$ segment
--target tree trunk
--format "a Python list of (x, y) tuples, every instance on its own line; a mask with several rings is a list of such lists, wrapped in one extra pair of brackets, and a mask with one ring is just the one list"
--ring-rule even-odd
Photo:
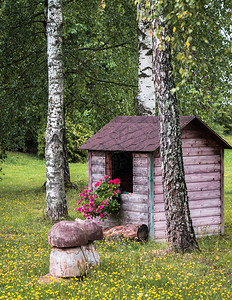
[[(179, 115), (176, 96), (172, 91), (174, 87), (174, 82), (172, 77), (171, 54), (170, 44), (165, 42), (167, 31), (160, 32), (160, 40), (154, 30), (153, 35), (153, 68), (155, 92), (158, 105), (160, 128), (160, 150), (162, 174), (162, 179), (165, 207), (167, 233), (170, 250), (178, 252), (190, 252), (199, 248), (196, 239), (189, 209), (187, 189), (185, 180), (183, 160), (181, 134), (179, 122)], [(160, 25), (161, 22), (156, 21), (155, 26)]]
[(58, 220), (68, 214), (64, 185), (64, 158), (63, 147), (64, 125), (63, 102), (63, 73), (62, 50), (62, 0), (49, 0), (48, 3), (47, 38), (48, 71), (49, 94), (48, 105), (47, 127), (46, 132), (46, 148), (45, 152), (46, 160), (46, 215), (52, 220)]
[(138, 20), (138, 84), (137, 107), (137, 115), (155, 115), (155, 97), (153, 80), (152, 71), (152, 45), (151, 22), (147, 21), (148, 20), (143, 20), (143, 15), (145, 14), (142, 2), (138, 6), (138, 14), (142, 17), (141, 20)]
[(63, 141), (63, 146), (64, 162), (64, 179), (65, 187), (70, 187), (72, 184), (71, 185), (70, 172), (68, 159), (68, 155), (67, 142), (66, 136), (65, 119), (65, 110), (64, 113), (64, 127), (63, 134), (64, 132)]

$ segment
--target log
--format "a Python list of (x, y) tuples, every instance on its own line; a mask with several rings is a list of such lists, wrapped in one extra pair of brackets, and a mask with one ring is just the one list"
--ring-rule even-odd
[(133, 166), (134, 165), (136, 167), (145, 167), (146, 169), (147, 165), (147, 158), (134, 158)]
[(136, 194), (149, 195), (148, 186), (144, 185), (138, 185), (134, 184), (133, 188), (133, 192)]
[[(190, 183), (199, 182), (210, 182), (219, 181), (221, 177), (221, 176), (220, 172), (213, 172), (211, 173), (206, 173), (190, 174), (186, 174), (185, 176), (186, 182)], [(161, 185), (162, 183), (162, 176), (156, 176), (154, 180), (155, 187), (157, 185)]]
[[(209, 165), (215, 164), (219, 164), (221, 160), (221, 159), (220, 155), (214, 155), (202, 156), (196, 155), (198, 156), (193, 156), (183, 157), (184, 165), (184, 166), (193, 165), (204, 165), (211, 164)], [(155, 158), (154, 161), (154, 166), (156, 167), (161, 166), (161, 163), (160, 158)]]
[(139, 212), (127, 211), (126, 212), (122, 211), (121, 218), (121, 223), (119, 224), (133, 224), (135, 225), (140, 224), (148, 224), (148, 212), (146, 213)]
[(134, 158), (147, 158), (148, 156), (148, 154), (140, 153), (134, 153)]
[(218, 145), (215, 140), (203, 138), (194, 138), (192, 139), (183, 139), (182, 142), (182, 147), (184, 148), (188, 147), (195, 148), (208, 146), (206, 147), (217, 147)]
[[(185, 171), (185, 174), (190, 174), (207, 173), (220, 172), (220, 164), (208, 164), (204, 165), (192, 165), (186, 166), (184, 167)], [(161, 176), (161, 167), (156, 167), (154, 168), (155, 172), (155, 175), (158, 176), (158, 175)]]
[(141, 241), (145, 241), (147, 240), (149, 235), (149, 231), (147, 225), (143, 224), (142, 225), (126, 224), (127, 225), (122, 225), (111, 228), (109, 228), (103, 229), (103, 233), (106, 240), (123, 237), (130, 239), (135, 239)]
[[(147, 177), (148, 173), (148, 168), (136, 167), (133, 165), (133, 176), (142, 177)], [(160, 169), (161, 171), (161, 168)]]
[(146, 195), (139, 194), (135, 194), (131, 193), (133, 194), (121, 194), (121, 197), (122, 203), (132, 203), (130, 204), (137, 203), (147, 203), (148, 201), (148, 196)]

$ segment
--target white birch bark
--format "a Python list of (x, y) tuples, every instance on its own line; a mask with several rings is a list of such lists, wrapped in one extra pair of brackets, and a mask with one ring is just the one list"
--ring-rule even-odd
[(152, 36), (151, 31), (152, 21), (142, 20), (145, 13), (143, 9), (143, 4), (141, 3), (137, 6), (138, 14), (140, 17), (138, 21), (138, 84), (137, 107), (137, 115), (155, 115), (155, 97), (153, 80), (152, 69)]
[(46, 160), (46, 213), (49, 218), (53, 220), (58, 220), (67, 214), (67, 208), (64, 185), (64, 162), (63, 147), (64, 125), (63, 102), (63, 73), (62, 50), (62, 0), (48, 0), (47, 38), (48, 73), (48, 84), (49, 88), (47, 125), (46, 134), (46, 148), (45, 152)]

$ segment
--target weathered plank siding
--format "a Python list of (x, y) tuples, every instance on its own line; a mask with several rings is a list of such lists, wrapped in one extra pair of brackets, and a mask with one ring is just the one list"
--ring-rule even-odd
[[(223, 208), (224, 204), (224, 151), (215, 140), (199, 127), (191, 123), (182, 132), (183, 157), (189, 198), (190, 209), (194, 227), (198, 235), (209, 233), (213, 233), (224, 232), (224, 212)], [(150, 160), (149, 153), (133, 153), (133, 193), (121, 194), (121, 207), (120, 211), (103, 222), (103, 227), (111, 227), (128, 223), (136, 224), (140, 224), (144, 223), (150, 227)], [(162, 185), (161, 166), (159, 155), (159, 150), (154, 151), (154, 224), (155, 240), (166, 239), (166, 230), (164, 206)], [(106, 175), (112, 172), (111, 156), (110, 152), (96, 151), (91, 151), (89, 154), (89, 185), (93, 188), (95, 183)]]
[[(144, 224), (148, 225), (149, 221), (148, 212), (149, 214), (149, 154), (145, 154), (133, 153), (133, 193), (123, 194), (121, 196), (121, 211), (110, 217), (102, 223), (103, 227), (111, 227), (129, 223), (134, 224)], [(98, 171), (98, 175), (92, 175), (92, 182), (95, 183), (98, 179), (99, 174), (104, 176), (103, 171), (107, 172), (110, 168), (109, 158), (107, 152), (103, 160), (104, 154), (105, 153), (101, 153), (101, 155), (97, 154), (97, 157), (92, 151), (92, 171), (94, 167)], [(102, 162), (105, 161), (105, 164)]]
[[(89, 172), (89, 185), (93, 190), (94, 188), (95, 183), (97, 183), (101, 178), (102, 180), (107, 173), (109, 173), (110, 169), (109, 154), (108, 152), (98, 151), (90, 151), (89, 154), (88, 166)], [(109, 218), (103, 222), (102, 221), (102, 226), (105, 227), (112, 227), (120, 225), (121, 219), (121, 212), (119, 212)]]
[(131, 223), (132, 224), (144, 224), (148, 225), (149, 199), (149, 154), (143, 153), (144, 154), (138, 153), (133, 153), (133, 193), (125, 194), (121, 194), (121, 224)]
[[(219, 145), (210, 137), (197, 126), (193, 124), (189, 124), (182, 132), (182, 146), (187, 188), (188, 188), (189, 202), (191, 215), (196, 232), (199, 235), (222, 232), (224, 220), (223, 203), (224, 192), (223, 183), (223, 155), (224, 151), (220, 149)], [(162, 185), (161, 168), (160, 160), (158, 150), (154, 154), (154, 217), (155, 239), (162, 239), (166, 238), (166, 230), (164, 206)]]
[(91, 151), (90, 153), (89, 151), (88, 161), (89, 179), (89, 186), (92, 190), (94, 188), (94, 184), (98, 182), (99, 180), (105, 176), (106, 165), (105, 160), (105, 152), (101, 151)]

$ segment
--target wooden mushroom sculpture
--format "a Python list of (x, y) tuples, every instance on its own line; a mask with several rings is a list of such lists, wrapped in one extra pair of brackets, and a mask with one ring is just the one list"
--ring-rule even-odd
[(99, 255), (96, 250), (93, 243), (94, 240), (99, 240), (103, 239), (103, 234), (101, 226), (96, 222), (92, 220), (87, 220), (85, 221), (79, 220), (75, 221), (62, 221), (55, 224), (51, 229), (48, 234), (48, 243), (53, 246), (50, 257), (50, 275), (58, 277), (68, 277), (81, 276), (86, 274), (87, 270), (90, 266), (94, 266), (100, 263)]

